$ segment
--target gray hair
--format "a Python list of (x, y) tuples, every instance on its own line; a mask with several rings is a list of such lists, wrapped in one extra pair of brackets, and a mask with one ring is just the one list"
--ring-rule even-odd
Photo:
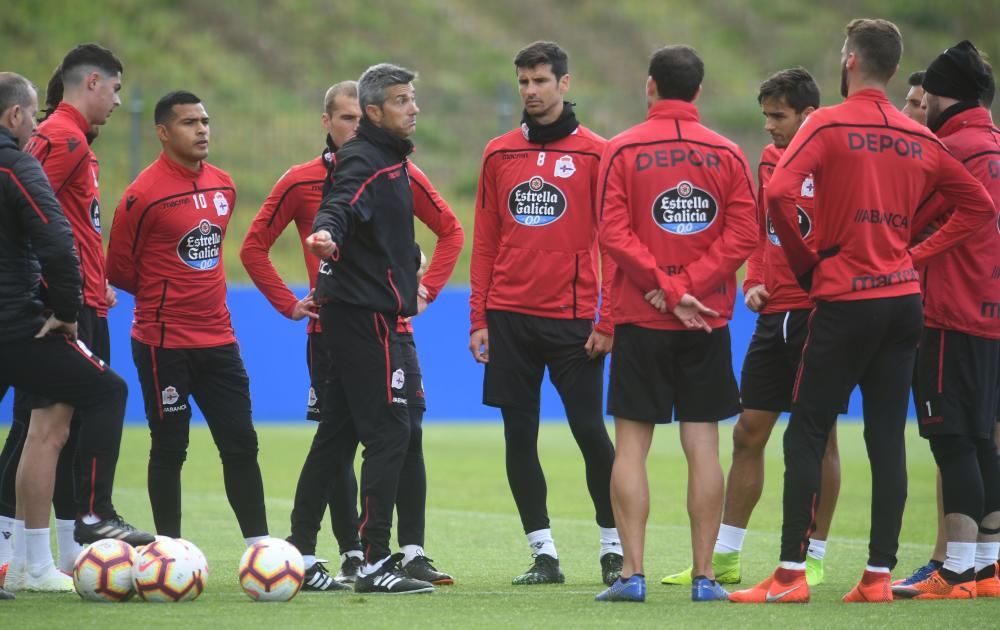
[(358, 81), (350, 80), (335, 83), (326, 92), (324, 98), (324, 110), (328, 115), (332, 115), (335, 107), (335, 99), (339, 96), (344, 96), (353, 99), (358, 99)]
[(13, 106), (16, 105), (26, 108), (31, 105), (33, 96), (37, 94), (37, 89), (29, 80), (18, 74), (11, 72), (0, 72), (0, 114), (6, 111)]
[(417, 76), (415, 72), (399, 66), (387, 63), (382, 63), (370, 67), (361, 75), (358, 86), (360, 107), (364, 113), (368, 104), (380, 106), (387, 100), (386, 90), (393, 85), (408, 84), (415, 80)]

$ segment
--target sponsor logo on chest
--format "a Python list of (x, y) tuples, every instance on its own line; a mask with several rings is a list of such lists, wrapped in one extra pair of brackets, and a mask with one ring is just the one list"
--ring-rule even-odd
[(556, 221), (565, 214), (567, 207), (567, 199), (564, 193), (556, 186), (544, 180), (541, 176), (535, 175), (528, 180), (517, 185), (510, 192), (508, 200), (509, 210), (514, 220), (523, 226), (536, 227), (545, 226)]
[[(801, 236), (804, 240), (811, 234), (812, 228), (812, 223), (810, 218), (803, 208), (796, 206), (798, 224)], [(770, 242), (774, 245), (780, 247), (781, 243), (774, 229), (772, 220), (769, 211), (767, 215), (766, 226), (767, 236)]]
[(206, 219), (202, 219), (197, 226), (182, 237), (177, 246), (177, 254), (185, 264), (196, 270), (202, 271), (214, 269), (219, 264), (223, 234), (222, 228), (210, 222)]
[(664, 191), (657, 196), (652, 205), (652, 219), (662, 229), (673, 234), (688, 235), (702, 232), (713, 224), (718, 214), (718, 204), (711, 194), (687, 181), (681, 181), (675, 187)]

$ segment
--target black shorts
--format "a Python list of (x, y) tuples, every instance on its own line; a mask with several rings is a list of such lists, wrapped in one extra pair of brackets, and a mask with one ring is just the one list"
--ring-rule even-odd
[(604, 358), (591, 359), (586, 353), (585, 346), (593, 330), (593, 321), (580, 319), (556, 319), (503, 311), (487, 311), (489, 342), (489, 360), (484, 370), (483, 404), (496, 407), (510, 407), (536, 412), (540, 409), (540, 390), (545, 368), (549, 367), (550, 379), (559, 391), (571, 391), (575, 386), (603, 393)]
[(421, 370), (416, 349), (413, 333), (401, 333), (396, 337), (401, 346), (401, 352), (405, 371), (408, 406), (422, 409), (426, 409), (426, 402)]
[(809, 310), (804, 309), (770, 314), (763, 314), (758, 317), (753, 335), (742, 368), (740, 384), (741, 401), (745, 409), (780, 412), (790, 412), (792, 392), (796, 375), (808, 329)]
[[(79, 340), (83, 342), (93, 355), (103, 360), (105, 364), (110, 364), (111, 353), (109, 328), (107, 318), (100, 316), (95, 308), (85, 305), (79, 312), (77, 322), (77, 335)], [(53, 403), (53, 401), (43, 397), (31, 395), (15, 390), (15, 394), (13, 415), (16, 419), (25, 420), (30, 416), (31, 409), (47, 407)]]
[(307, 363), (310, 379), (310, 384), (308, 392), (306, 419), (318, 422), (322, 417), (323, 403), (327, 395), (326, 390), (331, 376), (332, 364), (332, 359), (322, 340), (322, 333), (312, 332), (307, 335)]
[(691, 422), (716, 422), (737, 415), (741, 410), (737, 385), (732, 366), (731, 341), (728, 325), (714, 330), (710, 334), (697, 331), (660, 330), (626, 324), (616, 326), (614, 348), (612, 354), (607, 412), (611, 415), (637, 421), (668, 424), (672, 419)]
[(997, 414), (997, 383), (1000, 376), (1000, 340), (982, 338), (960, 332), (926, 327), (922, 333), (917, 359), (917, 377), (914, 386), (914, 403), (917, 411), (919, 431), (922, 437), (942, 435), (964, 435), (975, 438), (992, 438)]
[(163, 348), (148, 345), (132, 338), (132, 352), (142, 390), (144, 405), (154, 447), (167, 443), (178, 448), (186, 448), (190, 420), (192, 413), (191, 398), (197, 403), (209, 426), (214, 440), (221, 451), (234, 447), (240, 450), (255, 450), (257, 441), (253, 426), (248, 377), (237, 344), (205, 348)]

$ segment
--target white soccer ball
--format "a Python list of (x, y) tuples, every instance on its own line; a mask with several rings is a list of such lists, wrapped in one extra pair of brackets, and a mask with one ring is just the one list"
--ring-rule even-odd
[(146, 602), (174, 602), (191, 601), (197, 598), (204, 589), (206, 577), (204, 573), (203, 555), (193, 553), (189, 544), (177, 539), (161, 538), (136, 550), (136, 558), (133, 570), (133, 581), (136, 592)]
[(73, 579), (75, 590), (84, 601), (117, 602), (128, 600), (135, 593), (132, 580), (133, 566), (136, 556), (135, 552), (131, 545), (116, 539), (102, 539), (88, 546), (81, 551), (74, 564)]
[(202, 587), (204, 588), (207, 584), (209, 572), (208, 562), (206, 557), (200, 549), (193, 543), (185, 539), (175, 539), (180, 543), (187, 547), (195, 564), (195, 566), (201, 570), (203, 582)]
[(303, 558), (299, 551), (292, 545), (284, 540), (269, 538), (250, 545), (243, 555), (239, 567), (239, 578), (241, 586), (246, 594), (256, 601), (289, 601), (297, 594), (303, 583), (305, 570)]

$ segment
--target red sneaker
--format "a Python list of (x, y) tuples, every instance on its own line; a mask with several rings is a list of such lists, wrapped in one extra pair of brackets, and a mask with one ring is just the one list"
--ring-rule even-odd
[(845, 603), (885, 603), (892, 602), (894, 590), (891, 584), (891, 577), (889, 573), (883, 572), (874, 572), (865, 570), (858, 584), (842, 598)]
[(809, 589), (806, 579), (805, 570), (794, 570), (777, 568), (772, 575), (752, 588), (731, 592), (729, 598), (731, 602), (740, 603), (807, 603), (809, 599)]
[(977, 598), (988, 597), (1000, 597), (1000, 567), (1000, 563), (995, 563), (990, 567), (986, 567), (977, 574), (976, 585), (976, 594)]
[(953, 584), (944, 579), (939, 569), (923, 580), (906, 587), (897, 587), (893, 589), (893, 593), (901, 598), (924, 599), (974, 599), (977, 595), (977, 582), (973, 580), (957, 584)]

